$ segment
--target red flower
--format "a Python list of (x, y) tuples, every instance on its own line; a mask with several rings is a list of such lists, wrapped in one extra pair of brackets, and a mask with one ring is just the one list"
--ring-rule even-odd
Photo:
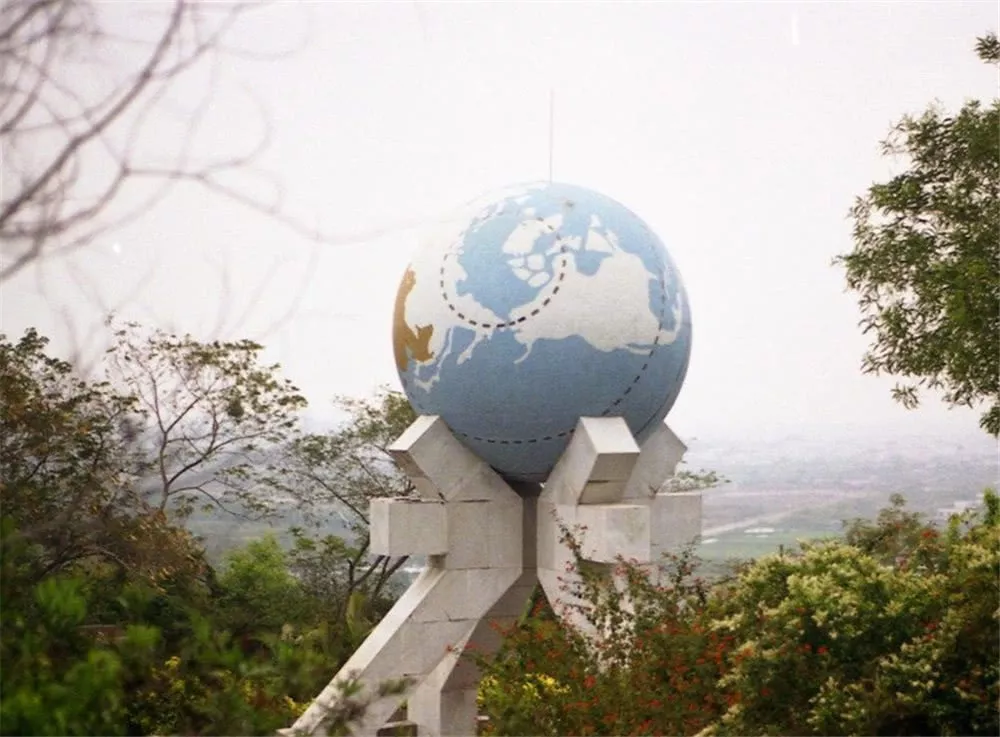
[(828, 653), (828, 648), (825, 646), (820, 646), (817, 650), (817, 654), (823, 655)]
[(766, 698), (770, 696), (772, 692), (771, 691), (771, 690), (765, 687), (761, 689), (760, 693), (761, 697)]
[(592, 675), (587, 675), (584, 680), (584, 684), (585, 688), (589, 689), (594, 687), (596, 683), (596, 678)]

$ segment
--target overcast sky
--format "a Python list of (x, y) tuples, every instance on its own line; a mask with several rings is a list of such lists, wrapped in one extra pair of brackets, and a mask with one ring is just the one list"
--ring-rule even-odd
[[(235, 206), (218, 202), (195, 190), (179, 190), (149, 216), (71, 259), (23, 273), (0, 293), (3, 331), (12, 336), (34, 324), (64, 352), (100, 320), (102, 306), (118, 306), (121, 315), (206, 337), (260, 337), (310, 399), (315, 417), (330, 417), (329, 398), (335, 394), (367, 395), (383, 382), (397, 386), (389, 330), (396, 285), (425, 225), (464, 201), (501, 186), (549, 176), (549, 92), (555, 92), (554, 177), (610, 194), (646, 220), (670, 249), (691, 295), (695, 340), (687, 382), (668, 421), (680, 435), (844, 429), (975, 432), (978, 415), (929, 400), (915, 413), (890, 400), (892, 381), (860, 374), (864, 348), (856, 302), (831, 258), (852, 248), (847, 211), (854, 197), (895, 169), (879, 155), (878, 144), (901, 114), (922, 111), (935, 97), (949, 108), (997, 94), (997, 72), (975, 59), (974, 38), (997, 27), (998, 2), (848, 3), (432, 3), (428, 2), (279, 4), (243, 22), (236, 39), (242, 46), (276, 51), (306, 41), (302, 51), (279, 61), (233, 61), (222, 68), (199, 145), (202, 152), (240, 151), (260, 134), (258, 100), (271, 120), (273, 142), (262, 162), (284, 182), (286, 204), (297, 216), (341, 233), (382, 233), (355, 243), (320, 248)], [(160, 141), (170, 140), (201, 87), (196, 78), (176, 96), (174, 115), (158, 122)], [(105, 6), (102, 11), (121, 22), (137, 9), (136, 3)]]

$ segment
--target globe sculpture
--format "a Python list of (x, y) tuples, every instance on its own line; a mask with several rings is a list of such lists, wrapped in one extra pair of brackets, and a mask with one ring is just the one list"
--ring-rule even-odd
[[(663, 492), (686, 448), (664, 421), (686, 376), (691, 344), (690, 310), (680, 276), (661, 242), (635, 214), (601, 194), (569, 185), (546, 183), (518, 186), (475, 202), (445, 223), (407, 268), (395, 302), (394, 354), (404, 388), (419, 416), (387, 450), (413, 484), (413, 495), (397, 498), (376, 497), (369, 504), (369, 553), (392, 559), (424, 555), (426, 562), (417, 578), (285, 735), (325, 735), (327, 716), (354, 680), (372, 700), (352, 734), (377, 736), (406, 700), (406, 718), (419, 734), (440, 737), (476, 734), (479, 669), (461, 653), (468, 647), (488, 652), (500, 646), (494, 625), (516, 623), (539, 584), (558, 616), (595, 639), (602, 636), (580, 609), (578, 555), (625, 589), (615, 565), (621, 557), (645, 566), (656, 583), (662, 554), (687, 544), (701, 532), (701, 494)], [(404, 693), (382, 693), (379, 683), (404, 676), (411, 681)], [(578, 530), (577, 547), (568, 545), (563, 529)]]
[(690, 310), (680, 275), (662, 242), (638, 216), (608, 196), (576, 186), (548, 182), (516, 186), (467, 206), (424, 245), (405, 272), (396, 298), (393, 332), (395, 361), (406, 394), (419, 415), (439, 415), (460, 441), (510, 481), (542, 481), (548, 476), (581, 417), (622, 417), (639, 442), (660, 425), (678, 396), (689, 362), (692, 334)]

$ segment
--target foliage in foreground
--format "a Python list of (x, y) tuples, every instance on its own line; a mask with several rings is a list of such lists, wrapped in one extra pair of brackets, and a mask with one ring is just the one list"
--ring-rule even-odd
[[(896, 125), (883, 145), (883, 154), (905, 158), (909, 168), (885, 183), (875, 183), (852, 207), (855, 249), (837, 260), (845, 267), (848, 286), (858, 294), (865, 332), (872, 335), (872, 344), (862, 363), (865, 371), (909, 378), (914, 384), (895, 388), (894, 397), (910, 408), (918, 403), (917, 387), (940, 389), (946, 402), (962, 406), (983, 405), (981, 427), (995, 435), (1000, 434), (1000, 278), (996, 275), (1000, 256), (1000, 135), (1000, 98), (987, 102), (968, 100), (957, 113), (949, 113), (934, 105), (919, 116), (907, 115)], [(982, 60), (994, 66), (1000, 61), (995, 33), (979, 39), (975, 49)]]
[[(281, 450), (309, 447), (310, 454), (297, 453), (296, 471), (327, 480), (326, 468), (344, 468), (380, 452), (378, 444), (407, 418), (395, 394), (351, 405), (347, 427), (324, 436), (301, 435), (296, 416), (304, 401), (276, 367), (260, 363), (261, 346), (246, 341), (205, 343), (129, 325), (113, 331), (105, 382), (80, 377), (71, 364), (46, 354), (47, 340), (30, 329), (17, 342), (0, 335), (0, 488), (3, 500), (0, 560), (0, 734), (269, 734), (292, 723), (391, 605), (399, 560), (368, 560), (366, 519), (352, 526), (354, 541), (296, 530), (288, 552), (268, 537), (231, 552), (217, 569), (208, 562), (203, 545), (182, 524), (205, 502), (218, 514), (265, 516), (274, 511), (272, 480), (289, 460)], [(351, 697), (329, 715), (334, 730), (365, 708), (365, 699)], [(342, 501), (321, 498), (310, 513), (313, 520)], [(359, 482), (352, 487), (352, 501), (361, 506), (369, 489)], [(381, 469), (380, 481), (391, 482), (400, 474), (391, 467)]]
[(873, 522), (857, 520), (849, 525), (844, 539), (803, 544), (797, 553), (770, 556), (742, 567), (710, 588), (696, 576), (688, 552), (668, 559), (664, 583), (657, 586), (641, 568), (622, 562), (615, 573), (633, 603), (631, 609), (586, 566), (581, 591), (590, 623), (605, 633), (599, 646), (591, 648), (582, 632), (560, 624), (541, 603), (533, 616), (505, 630), (502, 648), (493, 656), (471, 653), (485, 674), (480, 699), (492, 734), (591, 734), (820, 735), (825, 734), (992, 735), (1000, 732), (1000, 645), (997, 641), (1000, 567), (1000, 500), (988, 491), (981, 511), (954, 518), (943, 531), (904, 509), (900, 497)]

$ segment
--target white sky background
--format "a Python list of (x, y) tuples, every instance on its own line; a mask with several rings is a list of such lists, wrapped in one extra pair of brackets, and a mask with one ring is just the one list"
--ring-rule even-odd
[[(421, 229), (395, 229), (399, 223), (428, 223), (459, 203), (510, 183), (548, 177), (549, 91), (555, 89), (555, 179), (602, 190), (639, 214), (663, 239), (682, 272), (692, 302), (695, 346), (686, 384), (668, 421), (681, 436), (843, 431), (978, 434), (976, 412), (948, 409), (930, 397), (913, 413), (890, 400), (891, 380), (861, 375), (860, 363), (867, 341), (859, 330), (856, 302), (831, 258), (851, 248), (848, 208), (873, 180), (884, 180), (894, 169), (878, 153), (878, 144), (901, 114), (922, 111), (935, 97), (952, 110), (968, 98), (990, 99), (997, 94), (997, 74), (973, 55), (975, 37), (997, 27), (998, 3), (953, 1), (937, 3), (433, 3), (427, 2), (282, 4), (244, 20), (235, 39), (244, 47), (278, 50), (309, 36), (304, 50), (279, 61), (232, 61), (222, 68), (199, 150), (216, 153), (239, 153), (260, 134), (257, 98), (271, 120), (272, 144), (263, 162), (285, 185), (287, 206), (301, 218), (339, 232), (391, 231), (363, 242), (320, 249), (246, 211), (193, 190), (179, 190), (146, 218), (76, 256), (24, 272), (0, 293), (3, 331), (12, 337), (34, 324), (65, 353), (100, 323), (102, 307), (118, 306), (120, 315), (206, 337), (258, 337), (309, 397), (315, 418), (332, 417), (328, 399), (335, 394), (367, 395), (383, 382), (397, 386), (389, 330), (395, 290)], [(196, 79), (177, 99), (177, 118), (157, 122), (160, 137), (170, 138), (200, 89)], [(107, 16), (126, 19), (141, 5), (105, 5)]]

